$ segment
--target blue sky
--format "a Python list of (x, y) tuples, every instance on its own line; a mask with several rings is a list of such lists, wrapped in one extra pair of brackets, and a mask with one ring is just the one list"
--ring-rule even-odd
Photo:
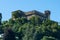
[(46, 10), (50, 10), (51, 12), (51, 20), (53, 20), (59, 22), (60, 22), (60, 7), (59, 9), (60, 5), (60, 0), (0, 0), (0, 13), (2, 13), (3, 18), (2, 19), (3, 21), (7, 20), (11, 18), (11, 12), (17, 10), (28, 11), (33, 10), (37, 10), (41, 12), (44, 12)]

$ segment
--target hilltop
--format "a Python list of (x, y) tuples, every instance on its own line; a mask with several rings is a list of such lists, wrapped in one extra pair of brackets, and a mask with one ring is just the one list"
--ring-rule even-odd
[[(12, 12), (12, 17), (7, 21), (3, 21), (1, 24), (1, 20), (0, 23), (0, 33), (4, 33), (3, 40), (8, 40), (6, 39), (11, 40), (60, 40), (60, 25), (57, 24), (59, 23), (55, 21), (50, 19), (50, 14), (52, 13), (48, 10), (44, 11), (44, 13), (42, 13), (38, 11), (35, 10), (27, 12), (24, 12), (20, 10), (17, 10)], [(0, 16), (0, 20), (2, 19), (2, 16)]]

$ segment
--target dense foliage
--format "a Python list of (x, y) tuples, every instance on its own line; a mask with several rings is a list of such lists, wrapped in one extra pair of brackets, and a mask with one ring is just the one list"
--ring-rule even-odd
[[(2, 32), (5, 33), (4, 35), (6, 36), (6, 37), (2, 38), (5, 39), (5, 38), (9, 40), (12, 40), (12, 38), (13, 38), (13, 40), (17, 39), (16, 40), (60, 40), (60, 27), (57, 22), (47, 19), (42, 21), (42, 22), (41, 19), (39, 19), (38, 15), (37, 17), (33, 16), (32, 18), (30, 18), (30, 20), (27, 19), (23, 17), (17, 17), (17, 15), (16, 15), (16, 19), (14, 20), (11, 17), (8, 21), (4, 21), (2, 22), (2, 27), (0, 28)], [(18, 12), (15, 12), (15, 13), (18, 13)], [(13, 14), (14, 16), (15, 14)], [(7, 29), (5, 29), (6, 27)], [(9, 28), (11, 28), (9, 29)], [(11, 37), (13, 37), (11, 38)], [(5, 31), (6, 30), (6, 31)], [(7, 33), (6, 32), (7, 32)], [(7, 38), (6, 37), (7, 37)]]

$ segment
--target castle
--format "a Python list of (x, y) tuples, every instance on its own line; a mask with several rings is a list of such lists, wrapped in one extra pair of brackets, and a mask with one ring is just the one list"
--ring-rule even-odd
[(39, 16), (42, 20), (46, 19), (50, 19), (50, 14), (51, 14), (49, 10), (47, 10), (43, 13), (40, 12), (35, 10), (30, 11), (26, 12), (20, 11), (22, 10), (16, 10), (18, 11), (13, 11), (12, 13), (12, 17), (14, 21), (16, 19), (14, 18), (23, 17), (24, 17), (28, 19), (28, 20), (33, 16)]
[[(22, 10), (16, 10), (18, 11), (13, 11), (12, 14), (12, 19), (15, 20), (17, 18), (24, 17), (28, 19), (28, 20), (33, 16), (39, 16), (42, 20), (49, 19), (50, 19), (50, 14), (51, 14), (49, 10), (47, 10), (43, 13), (40, 12), (35, 10), (30, 11), (26, 12), (20, 11)], [(1, 24), (2, 14), (0, 12), (0, 26)]]

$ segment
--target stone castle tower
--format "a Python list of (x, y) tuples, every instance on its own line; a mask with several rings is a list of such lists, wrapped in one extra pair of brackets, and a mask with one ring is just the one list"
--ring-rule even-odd
[(46, 10), (45, 13), (47, 19), (50, 19), (50, 14), (52, 13), (48, 10)]

